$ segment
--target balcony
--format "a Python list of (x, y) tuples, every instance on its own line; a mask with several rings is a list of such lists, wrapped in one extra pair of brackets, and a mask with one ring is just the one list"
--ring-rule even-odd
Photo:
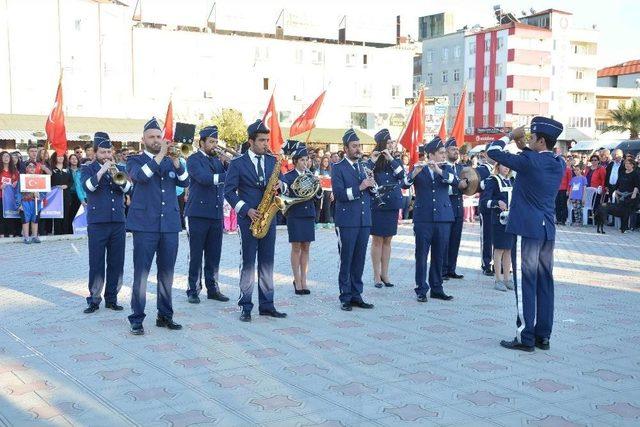
[(529, 115), (548, 115), (549, 107), (549, 103), (544, 103), (528, 101), (506, 101), (506, 114)]
[(536, 90), (548, 90), (550, 86), (550, 79), (547, 77), (521, 76), (507, 75), (507, 88), (523, 89)]
[(547, 65), (551, 63), (551, 56), (550, 52), (541, 51), (537, 50), (515, 49), (508, 49), (508, 61), (515, 63), (529, 65)]

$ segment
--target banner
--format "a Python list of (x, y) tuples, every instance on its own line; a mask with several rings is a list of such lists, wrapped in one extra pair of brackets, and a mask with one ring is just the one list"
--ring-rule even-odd
[(321, 188), (326, 191), (332, 191), (332, 186), (331, 177), (329, 176), (324, 176), (320, 178)]
[(20, 218), (19, 212), (17, 207), (16, 198), (16, 191), (15, 187), (10, 185), (3, 187), (2, 193), (3, 213), (3, 217), (7, 219), (12, 218)]
[(59, 219), (64, 217), (64, 213), (63, 192), (59, 187), (54, 187), (50, 192), (46, 194), (46, 207), (43, 207), (40, 213), (40, 218), (47, 219)]
[(77, 213), (72, 223), (73, 229), (73, 235), (87, 235), (87, 215), (83, 205), (82, 204), (79, 208)]

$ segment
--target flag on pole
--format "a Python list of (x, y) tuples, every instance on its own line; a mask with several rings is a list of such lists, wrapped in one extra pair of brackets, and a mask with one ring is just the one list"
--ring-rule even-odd
[(318, 113), (323, 102), (326, 91), (323, 91), (320, 95), (293, 123), (289, 131), (289, 137), (292, 137), (310, 130), (315, 127), (315, 121)]
[(172, 100), (170, 99), (167, 109), (166, 115), (164, 123), (163, 134), (163, 138), (169, 141), (173, 141), (174, 132), (173, 113), (172, 104)]
[(457, 146), (459, 147), (464, 144), (465, 126), (465, 114), (466, 88), (464, 88), (462, 94), (451, 133), (451, 136), (455, 138)]
[(65, 124), (65, 120), (63, 108), (62, 85), (62, 77), (60, 77), (54, 104), (45, 126), (45, 130), (47, 135), (47, 140), (50, 146), (55, 150), (58, 155), (63, 155), (67, 150), (67, 142)]
[(443, 116), (440, 129), (438, 135), (443, 142), (444, 143), (445, 142), (447, 138), (446, 123), (446, 116), (447, 115)]
[(275, 107), (274, 95), (273, 92), (263, 118), (263, 121), (267, 127), (270, 131), (270, 138), (269, 143), (271, 152), (274, 154), (278, 154), (283, 144), (283, 139), (278, 117), (278, 114)]
[(415, 164), (418, 160), (418, 147), (423, 142), (425, 126), (424, 117), (424, 89), (421, 89), (417, 100), (413, 107), (411, 114), (404, 132), (398, 140), (399, 143), (409, 152), (410, 160), (410, 165)]

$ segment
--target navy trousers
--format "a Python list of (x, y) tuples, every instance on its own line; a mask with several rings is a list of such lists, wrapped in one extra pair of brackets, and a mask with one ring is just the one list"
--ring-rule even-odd
[[(521, 241), (519, 246), (516, 241), (515, 249), (512, 254), (514, 281), (517, 308), (516, 331), (516, 339), (526, 345), (533, 346), (536, 338), (550, 338), (553, 322), (554, 300), (553, 264), (554, 240), (541, 240), (518, 236)], [(519, 283), (517, 275), (519, 270), (521, 271), (521, 280)]]
[(244, 218), (238, 217), (238, 223), (241, 240), (241, 256), (242, 262), (240, 276), (240, 296), (238, 303), (242, 310), (250, 313), (254, 305), (252, 302), (252, 295), (255, 281), (256, 265), (256, 256), (258, 265), (258, 284), (259, 310), (274, 310), (274, 289), (273, 276), (276, 230), (276, 224), (274, 219), (271, 224), (271, 228), (264, 238), (258, 239), (254, 238), (250, 230), (251, 221), (248, 217)]
[(449, 237), (446, 243), (445, 259), (444, 261), (443, 274), (452, 274), (456, 272), (458, 255), (460, 246), (463, 227), (463, 217), (456, 217), (453, 223), (451, 223)]
[(87, 228), (89, 255), (89, 281), (88, 285), (90, 296), (86, 298), (88, 304), (100, 304), (102, 300), (101, 294), (105, 283), (105, 255), (106, 257), (106, 280), (105, 303), (117, 303), (117, 296), (122, 286), (123, 280), (123, 270), (125, 255), (126, 234), (124, 222), (109, 222), (105, 223), (88, 224)]
[(178, 250), (179, 236), (177, 232), (166, 233), (133, 231), (133, 252), (134, 272), (131, 305), (133, 313), (128, 317), (131, 324), (142, 324), (145, 314), (147, 280), (154, 256), (156, 256), (157, 278), (157, 310), (159, 315), (169, 318), (173, 317), (172, 300), (171, 296), (174, 272), (174, 268)]
[[(414, 223), (415, 247), (415, 265), (416, 263), (415, 278), (416, 286), (415, 291), (418, 296), (426, 295), (429, 290), (433, 293), (443, 293), (443, 285), (442, 270), (444, 262), (446, 243), (450, 233), (451, 223), (439, 222), (432, 223)], [(427, 259), (431, 250), (431, 259), (429, 269), (429, 280), (427, 284)]]
[(208, 295), (218, 290), (217, 285), (221, 253), (223, 230), (222, 220), (196, 217), (189, 216), (188, 219), (188, 227), (190, 251), (188, 283), (187, 296), (198, 295), (202, 288), (202, 260), (204, 252), (204, 279)]
[(362, 278), (365, 264), (366, 254), (370, 232), (370, 227), (336, 227), (336, 233), (338, 237), (338, 247), (340, 259), (339, 278), (339, 286), (340, 294), (339, 298), (342, 303), (358, 302), (362, 302), (363, 283)]
[(481, 238), (482, 262), (481, 266), (483, 270), (487, 270), (491, 267), (493, 255), (492, 233), (491, 214), (491, 210), (485, 207), (480, 206), (479, 208), (480, 216), (479, 214), (481, 229), (480, 239)]

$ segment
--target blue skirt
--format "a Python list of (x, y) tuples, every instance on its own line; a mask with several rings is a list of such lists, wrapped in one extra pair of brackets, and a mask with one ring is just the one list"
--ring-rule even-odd
[(505, 231), (506, 226), (498, 223), (492, 223), (492, 240), (494, 249), (506, 250), (510, 250), (513, 248), (514, 240), (514, 235)]
[(392, 210), (376, 210), (372, 210), (372, 225), (370, 234), (374, 236), (383, 237), (395, 236), (397, 233), (398, 220), (399, 210), (394, 209)]
[(315, 239), (315, 217), (288, 217), (286, 219), (289, 238), (289, 242), (313, 242)]

